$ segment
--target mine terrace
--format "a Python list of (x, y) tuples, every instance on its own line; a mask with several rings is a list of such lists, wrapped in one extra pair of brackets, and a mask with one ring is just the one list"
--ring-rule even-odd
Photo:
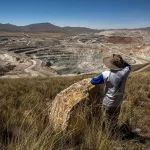
[(133, 65), (136, 64), (142, 64), (147, 63), (150, 58), (150, 32), (145, 30), (107, 30), (96, 33), (80, 34), (72, 36), (50, 37), (52, 38), (33, 36), (35, 35), (21, 34), (21, 32), (19, 36), (0, 37), (0, 50), (1, 74), (1, 78), (10, 77), (10, 78), (29, 77), (41, 77), (66, 75), (79, 74), (83, 74), (98, 73), (106, 70), (106, 67), (103, 65), (102, 58), (106, 56), (110, 56), (111, 54), (116, 53), (120, 54)]

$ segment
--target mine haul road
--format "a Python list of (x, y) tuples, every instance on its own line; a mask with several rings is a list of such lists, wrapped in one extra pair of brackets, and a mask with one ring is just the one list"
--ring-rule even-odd
[[(24, 69), (24, 72), (28, 74), (31, 77), (46, 77), (50, 75), (50, 74), (53, 75), (50, 72), (42, 67), (42, 61), (38, 59), (36, 60), (35, 58), (34, 60), (30, 59), (31, 60), (27, 60), (29, 61), (31, 65)], [(119, 51), (116, 52), (119, 53), (133, 60), (138, 64), (144, 64), (139, 60), (140, 59), (135, 57), (137, 56), (133, 57), (132, 57)], [(11, 55), (6, 53), (7, 54), (2, 54), (2, 56), (1, 56), (3, 60), (5, 60), (9, 62), (13, 62), (14, 61)], [(145, 66), (141, 68), (140, 68), (134, 72), (141, 72), (145, 70), (146, 69), (150, 68), (150, 63)], [(114, 51), (114, 49), (110, 48), (104, 44), (100, 44), (106, 47), (110, 50)], [(145, 62), (150, 62), (150, 61), (149, 61), (146, 59), (142, 58), (141, 60), (145, 60)], [(19, 75), (20, 74), (16, 75), (19, 79)], [(60, 75), (56, 75), (58, 77), (62, 75)], [(69, 76), (67, 75), (63, 75), (64, 76)], [(8, 76), (11, 77), (11, 75)], [(13, 79), (13, 74), (12, 77)]]
[[(40, 76), (43, 77), (47, 77), (45, 75), (36, 70), (36, 68), (37, 62), (35, 60), (31, 60), (32, 63), (33, 64), (24, 70), (25, 72), (30, 74), (32, 77), (36, 77)], [(35, 69), (35, 70), (34, 71), (34, 69)]]

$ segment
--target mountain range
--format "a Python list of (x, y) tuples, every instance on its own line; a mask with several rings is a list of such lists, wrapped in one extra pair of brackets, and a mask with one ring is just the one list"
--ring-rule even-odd
[[(54, 25), (50, 23), (40, 23), (32, 24), (24, 26), (18, 26), (11, 24), (1, 24), (0, 22), (0, 32), (42, 32), (59, 33), (65, 33), (72, 34), (91, 33), (95, 33), (101, 31), (101, 30), (87, 28), (85, 27), (68, 27), (70, 26), (65, 27), (61, 27)], [(150, 32), (150, 27), (145, 27), (147, 28), (138, 28), (141, 30), (149, 30)]]
[(0, 32), (44, 32), (59, 33), (82, 33), (97, 32), (100, 30), (93, 29), (82, 27), (61, 27), (54, 25), (50, 23), (42, 23), (32, 24), (24, 26), (18, 26), (10, 24), (1, 24), (0, 22)]

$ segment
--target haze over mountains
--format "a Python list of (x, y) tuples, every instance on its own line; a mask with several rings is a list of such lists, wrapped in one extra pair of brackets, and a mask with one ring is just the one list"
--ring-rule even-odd
[[(0, 32), (43, 32), (60, 33), (77, 33), (75, 34), (82, 33), (95, 33), (100, 31), (101, 30), (87, 28), (85, 27), (61, 27), (54, 25), (50, 23), (42, 23), (32, 24), (24, 26), (18, 26), (10, 24), (1, 24), (0, 22)], [(145, 30), (150, 30), (150, 27), (145, 27), (147, 28), (140, 28), (138, 29)]]

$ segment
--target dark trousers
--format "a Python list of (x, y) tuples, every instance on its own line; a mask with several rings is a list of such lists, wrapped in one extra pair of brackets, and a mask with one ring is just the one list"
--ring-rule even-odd
[(104, 106), (102, 107), (103, 115), (103, 122), (102, 120), (103, 124), (102, 125), (104, 130), (110, 131), (114, 131), (118, 130), (118, 120), (120, 112), (120, 106), (118, 107), (108, 107)]

